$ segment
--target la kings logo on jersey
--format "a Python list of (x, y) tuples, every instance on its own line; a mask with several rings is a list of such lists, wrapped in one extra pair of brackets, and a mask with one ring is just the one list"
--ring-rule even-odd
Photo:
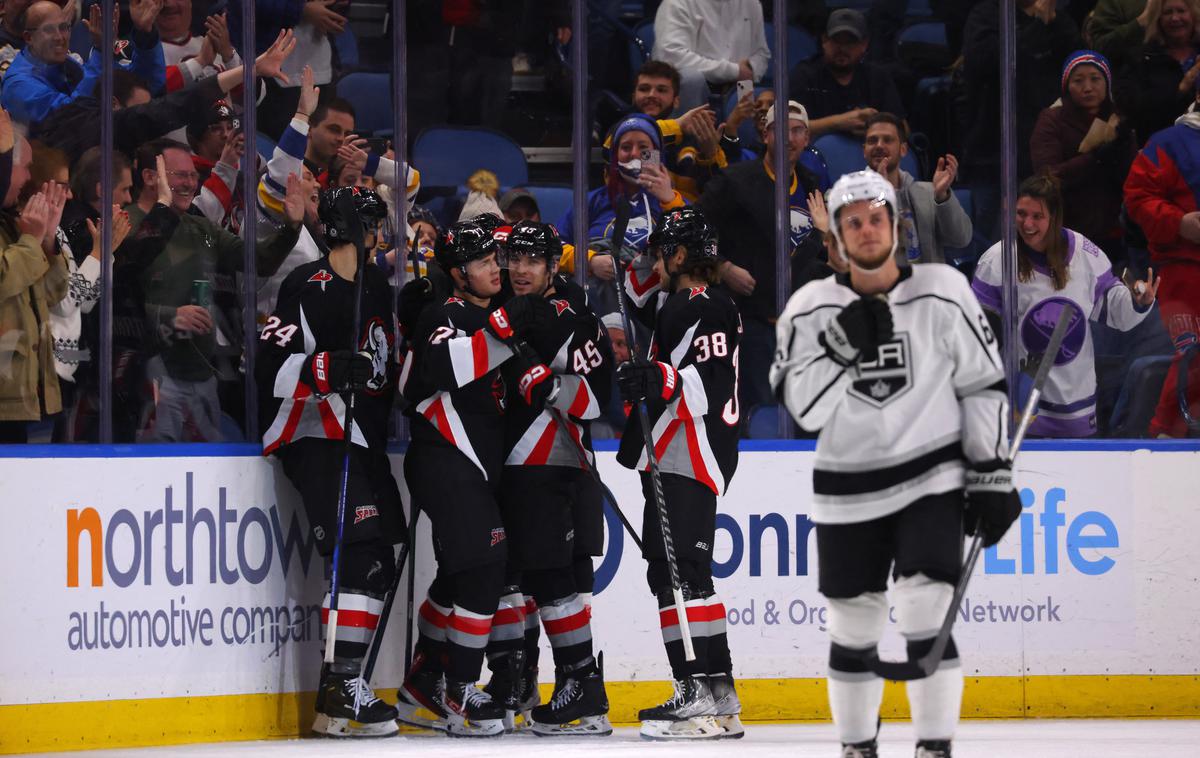
[(852, 383), (848, 393), (878, 408), (882, 408), (905, 393), (913, 385), (912, 376), (911, 352), (908, 334), (903, 332), (895, 335), (892, 341), (879, 346), (877, 359), (871, 363), (859, 362), (856, 369), (858, 376)]

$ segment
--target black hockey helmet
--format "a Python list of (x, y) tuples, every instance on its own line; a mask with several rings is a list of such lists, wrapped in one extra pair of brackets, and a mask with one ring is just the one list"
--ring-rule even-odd
[(354, 219), (345, 217), (340, 207), (343, 196), (350, 196), (353, 200), (353, 205), (358, 222), (368, 229), (374, 229), (389, 214), (385, 201), (373, 190), (361, 187), (337, 187), (322, 192), (319, 197), (318, 218), (323, 228), (323, 232), (326, 243), (330, 245), (351, 241)]
[(666, 211), (660, 216), (657, 226), (648, 239), (648, 247), (652, 250), (659, 247), (666, 247), (671, 253), (679, 244), (686, 248), (688, 261), (717, 259), (717, 239), (714, 231), (705, 218), (702, 212), (692, 206), (687, 206)]
[(555, 228), (549, 224), (527, 220), (522, 220), (512, 227), (504, 243), (508, 255), (523, 255), (545, 259), (548, 264), (558, 263), (563, 251), (563, 244)]
[(439, 238), (435, 252), (435, 260), (448, 274), (452, 269), (464, 267), (470, 262), (485, 257), (494, 252), (499, 252), (499, 246), (494, 237), (495, 230), (500, 226), (499, 220), (488, 214), (452, 224)]

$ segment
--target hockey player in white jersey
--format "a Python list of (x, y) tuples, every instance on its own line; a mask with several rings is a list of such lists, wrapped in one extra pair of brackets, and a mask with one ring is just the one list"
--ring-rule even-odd
[[(794, 294), (778, 320), (778, 352), (769, 377), (773, 388), (803, 429), (819, 432), (813, 482), (820, 590), (829, 599), (830, 663), (828, 686), (831, 710), (845, 758), (875, 758), (883, 681), (866, 666), (888, 622), (887, 576), (895, 578), (892, 601), (911, 661), (929, 652), (961, 572), (963, 533), (982, 529), (984, 546), (997, 543), (1021, 510), (1008, 464), (1006, 383), (994, 336), (965, 278), (949, 266), (930, 264), (900, 268), (896, 262), (897, 208), (893, 186), (870, 170), (843, 175), (829, 192), (828, 210), (838, 252), (848, 260), (849, 272), (810, 283)], [(920, 758), (947, 758), (959, 715), (964, 678), (952, 637), (940, 667), (930, 676), (906, 684)]]
[[(1140, 281), (1127, 288), (1112, 272), (1107, 255), (1083, 235), (1063, 227), (1063, 202), (1057, 180), (1040, 174), (1025, 180), (1018, 189), (1016, 211), (1018, 242), (1017, 308), (1019, 357), (1023, 362), (1031, 353), (1043, 353), (1063, 307), (1075, 306), (1065, 338), (1048, 376), (1029, 435), (1047, 437), (1087, 437), (1097, 433), (1095, 358), (1089, 322), (1093, 321), (1125, 331), (1135, 328), (1145, 318), (1154, 303), (1159, 283), (1150, 269), (1150, 281)], [(998, 314), (1001, 309), (1002, 256), (999, 242), (981, 256), (971, 287), (986, 311)]]

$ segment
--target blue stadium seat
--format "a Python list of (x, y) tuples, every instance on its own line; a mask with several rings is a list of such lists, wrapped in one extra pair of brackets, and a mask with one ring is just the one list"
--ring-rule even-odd
[(390, 75), (386, 73), (352, 72), (339, 79), (336, 87), (338, 96), (348, 101), (354, 106), (356, 131), (361, 135), (390, 136), (394, 128), (392, 117), (392, 88)]
[(908, 0), (906, 11), (907, 18), (932, 18), (934, 15), (930, 0)]
[(636, 73), (643, 63), (652, 58), (655, 39), (653, 19), (640, 23), (633, 31), (635, 37), (642, 42), (640, 47), (635, 39), (628, 42), (628, 49), (631, 73)]
[(274, 149), (276, 145), (275, 141), (268, 136), (260, 132), (256, 132), (256, 149), (258, 154), (268, 161), (272, 158)]
[(331, 42), (337, 53), (342, 70), (356, 68), (360, 65), (360, 61), (357, 40), (351, 28), (347, 26), (341, 34), (331, 36)]
[(465, 184), (470, 175), (478, 169), (485, 168), (495, 173), (502, 187), (524, 186), (528, 181), (528, 169), (524, 154), (519, 145), (503, 133), (482, 127), (437, 126), (424, 129), (414, 141), (411, 162), (421, 173), (422, 187), (459, 187)]
[[(819, 51), (819, 43), (807, 30), (789, 25), (787, 41), (787, 65), (789, 71), (799, 62), (813, 58)], [(766, 40), (772, 55), (772, 59), (763, 78), (762, 83), (766, 84), (773, 81), (773, 62), (775, 54), (775, 46), (774, 23), (765, 21), (764, 27)]]
[(945, 25), (939, 21), (920, 21), (904, 27), (896, 38), (896, 55), (897, 59), (911, 66), (922, 62), (928, 67), (936, 66), (939, 71), (944, 70), (940, 64), (949, 65), (951, 59), (947, 41)]
[[(567, 185), (525, 185), (525, 189), (529, 190), (536, 200), (542, 221), (546, 223), (556, 224), (563, 218), (572, 204), (574, 195), (573, 189)], [(572, 231), (559, 229), (560, 235), (570, 238)]]
[[(813, 142), (813, 146), (824, 159), (829, 172), (830, 179), (835, 182), (843, 174), (867, 168), (861, 140), (836, 133), (824, 135)], [(901, 161), (901, 168), (918, 179), (922, 178), (916, 158), (911, 149)]]
[[(958, 248), (945, 248), (943, 252), (945, 256), (946, 262), (954, 266), (969, 277), (973, 272), (975, 263), (979, 256), (981, 249), (978, 245), (978, 240), (974, 238), (966, 247)], [(969, 188), (956, 188), (952, 190), (963, 209), (974, 224), (974, 217), (973, 198)]]

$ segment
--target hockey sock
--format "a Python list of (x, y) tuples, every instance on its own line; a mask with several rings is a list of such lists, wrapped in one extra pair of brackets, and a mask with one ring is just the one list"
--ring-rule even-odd
[(454, 603), (446, 628), (447, 663), (446, 670), (447, 677), (459, 681), (474, 682), (478, 680), (482, 666), (485, 652), (502, 589), (503, 574), (499, 566), (485, 565), (461, 571), (451, 577), (454, 590)]
[(500, 660), (516, 649), (523, 649), (526, 623), (524, 597), (518, 586), (509, 586), (504, 588), (493, 620), (487, 648), (489, 667), (495, 669)]
[[(335, 673), (357, 676), (360, 671), (384, 605), (384, 601), (348, 588), (339, 591), (336, 640), (334, 644), (334, 660), (329, 670)], [(329, 621), (330, 593), (326, 592), (321, 608), (322, 640), (326, 639)]]
[(707, 674), (712, 675), (732, 675), (732, 664), (726, 629), (726, 610), (721, 600), (714, 592), (706, 598), (709, 622), (709, 632), (707, 666)]
[[(685, 585), (684, 592), (686, 615), (696, 659), (690, 662), (686, 660), (681, 630), (678, 619), (673, 592), (668, 588), (657, 593), (659, 606), (660, 624), (664, 643), (674, 679), (680, 680), (697, 675), (708, 674), (709, 641), (711, 624), (707, 599)], [(725, 618), (722, 612), (721, 621)]]
[[(963, 674), (954, 640), (951, 636), (939, 668), (929, 677), (910, 681), (906, 683), (913, 724), (918, 740), (952, 740), (959, 718), (964, 683)], [(921, 640), (910, 640), (907, 644), (909, 660), (917, 660), (928, 653), (933, 646), (933, 637)]]
[(573, 593), (567, 597), (558, 599), (540, 606), (539, 612), (551, 645), (555, 666), (565, 670), (592, 659), (593, 653), (592, 637), (588, 612), (578, 594)]
[(438, 671), (444, 667), (446, 652), (446, 630), (452, 609), (451, 594), (448, 583), (439, 577), (431, 584), (426, 599), (422, 604), (418, 612), (418, 637), (415, 651), (425, 657), (428, 666)]
[(831, 642), (828, 684), (828, 691), (831, 711), (839, 739), (845, 745), (873, 740), (877, 735), (878, 717), (884, 686), (883, 680), (872, 673), (863, 660), (864, 650), (853, 650)]

